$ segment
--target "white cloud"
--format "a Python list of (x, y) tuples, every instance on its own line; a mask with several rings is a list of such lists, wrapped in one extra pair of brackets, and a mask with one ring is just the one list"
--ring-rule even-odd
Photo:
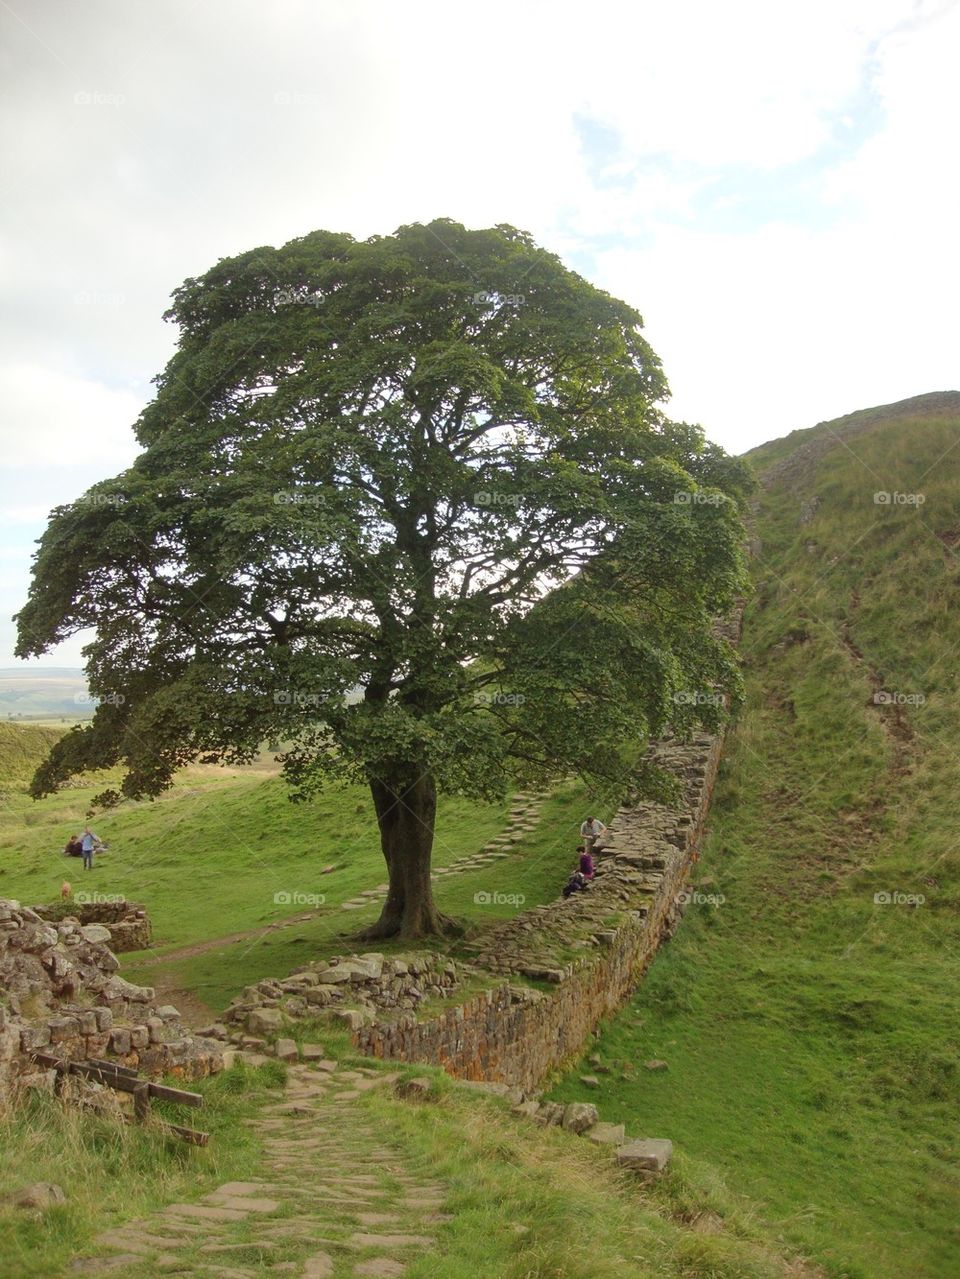
[(106, 474), (130, 464), (138, 449), (131, 428), (144, 403), (144, 398), (125, 390), (112, 389), (96, 381), (30, 363), (0, 367), (0, 400), (5, 428), (0, 465), (6, 468), (39, 465), (55, 468), (103, 464)]

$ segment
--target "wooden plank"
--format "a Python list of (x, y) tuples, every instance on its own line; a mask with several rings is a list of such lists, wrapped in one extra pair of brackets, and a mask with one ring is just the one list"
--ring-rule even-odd
[(84, 1063), (108, 1069), (116, 1073), (122, 1074), (133, 1077), (137, 1077), (140, 1072), (136, 1069), (128, 1067), (107, 1059), (90, 1058)]
[(200, 1107), (205, 1103), (202, 1094), (142, 1080), (136, 1071), (102, 1059), (79, 1062), (68, 1061), (43, 1052), (35, 1051), (30, 1054), (38, 1064), (60, 1071), (78, 1073), (126, 1092), (135, 1093), (139, 1085), (146, 1084), (151, 1098), (168, 1101), (193, 1107)]
[(149, 1086), (151, 1098), (170, 1101), (193, 1107), (201, 1107), (205, 1103), (202, 1094), (191, 1092), (150, 1082)]
[(62, 1070), (70, 1064), (66, 1059), (59, 1058), (51, 1054), (36, 1050), (32, 1050), (30, 1054), (31, 1058), (38, 1064), (47, 1068), (53, 1068), (58, 1070)]
[(137, 1083), (133, 1091), (134, 1103), (134, 1116), (137, 1121), (143, 1122), (148, 1117), (150, 1106), (150, 1099), (149, 1084), (146, 1080)]
[(189, 1143), (199, 1146), (206, 1146), (209, 1142), (210, 1134), (205, 1132), (194, 1130), (174, 1124), (165, 1123), (161, 1122), (160, 1126), (166, 1130), (180, 1137)]

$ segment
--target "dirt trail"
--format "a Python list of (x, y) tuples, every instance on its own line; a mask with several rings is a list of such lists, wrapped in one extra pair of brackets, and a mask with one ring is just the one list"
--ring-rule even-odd
[(435, 1245), (433, 1230), (447, 1218), (441, 1211), (449, 1189), (388, 1146), (357, 1102), (366, 1090), (388, 1086), (397, 1076), (368, 1069), (344, 1069), (332, 1060), (291, 1067), (283, 1100), (266, 1106), (251, 1123), (264, 1143), (262, 1174), (250, 1181), (225, 1183), (196, 1203), (172, 1203), (151, 1216), (105, 1232), (96, 1241), (97, 1255), (73, 1262), (71, 1273), (147, 1279), (166, 1272), (204, 1279), (243, 1279), (269, 1272), (304, 1279), (399, 1279), (413, 1256)]
[(137, 961), (137, 967), (153, 967), (201, 955), (241, 941), (260, 938), (276, 931), (295, 926), (327, 913), (326, 909), (317, 909), (256, 928), (194, 943)]

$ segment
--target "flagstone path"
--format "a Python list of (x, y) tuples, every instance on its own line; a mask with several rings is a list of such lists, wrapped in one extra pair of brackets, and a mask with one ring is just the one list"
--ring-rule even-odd
[(270, 1274), (298, 1279), (400, 1279), (412, 1257), (434, 1245), (434, 1231), (447, 1218), (442, 1211), (447, 1187), (390, 1147), (356, 1102), (367, 1089), (390, 1086), (397, 1076), (363, 1068), (347, 1069), (324, 1059), (312, 1066), (291, 1066), (284, 1095), (249, 1122), (261, 1136), (265, 1148), (262, 1175), (250, 1181), (225, 1183), (195, 1203), (171, 1203), (155, 1214), (104, 1232), (96, 1241), (98, 1255), (74, 1262), (68, 1273), (136, 1279), (182, 1275), (197, 1279), (243, 1279)]

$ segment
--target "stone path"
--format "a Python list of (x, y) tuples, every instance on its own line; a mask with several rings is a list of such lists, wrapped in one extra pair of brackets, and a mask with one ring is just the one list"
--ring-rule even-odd
[(184, 1275), (204, 1279), (245, 1279), (249, 1276), (274, 1275), (305, 1279), (400, 1279), (414, 1255), (434, 1245), (433, 1230), (447, 1218), (441, 1211), (447, 1188), (389, 1147), (355, 1101), (368, 1089), (391, 1085), (397, 1076), (363, 1068), (347, 1069), (324, 1059), (312, 1066), (291, 1066), (283, 1100), (266, 1105), (258, 1118), (249, 1120), (264, 1142), (263, 1176), (250, 1181), (225, 1183), (195, 1203), (173, 1203), (151, 1216), (106, 1232), (96, 1240), (101, 1255), (75, 1262), (70, 1273), (152, 1279), (156, 1275)]
[[(431, 878), (434, 883), (441, 878), (482, 868), (509, 856), (512, 848), (538, 826), (544, 797), (519, 792), (514, 798), (509, 811), (507, 824), (502, 834), (489, 842), (477, 853), (459, 858), (444, 867), (438, 867), (431, 872)], [(341, 909), (352, 910), (361, 908), (386, 897), (388, 885), (384, 883), (370, 889), (364, 890), (353, 899), (341, 904)]]

